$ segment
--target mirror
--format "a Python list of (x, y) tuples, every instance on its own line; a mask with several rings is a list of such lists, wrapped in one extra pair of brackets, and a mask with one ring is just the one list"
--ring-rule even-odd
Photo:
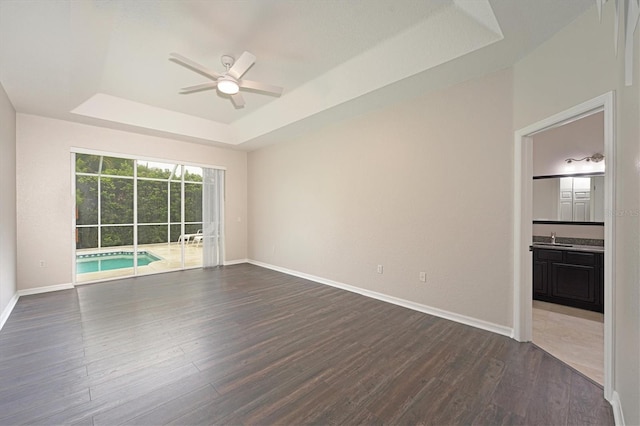
[(533, 217), (534, 223), (551, 223), (555, 222), (589, 224), (604, 224), (604, 174), (583, 176), (552, 176), (534, 177), (533, 184)]

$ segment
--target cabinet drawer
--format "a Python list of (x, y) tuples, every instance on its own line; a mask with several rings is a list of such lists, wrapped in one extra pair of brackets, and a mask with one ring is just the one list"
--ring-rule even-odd
[(566, 263), (578, 265), (593, 266), (596, 264), (596, 255), (593, 253), (586, 253), (566, 251)]
[(534, 251), (536, 255), (538, 260), (545, 260), (562, 261), (562, 258), (563, 252), (559, 250), (552, 250), (538, 249)]

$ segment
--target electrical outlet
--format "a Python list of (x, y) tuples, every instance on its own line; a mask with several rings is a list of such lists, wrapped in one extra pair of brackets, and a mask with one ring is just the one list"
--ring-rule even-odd
[(377, 273), (382, 274), (383, 274), (383, 265), (377, 265)]
[(419, 275), (419, 279), (421, 282), (425, 282), (426, 284), (426, 272), (420, 272)]

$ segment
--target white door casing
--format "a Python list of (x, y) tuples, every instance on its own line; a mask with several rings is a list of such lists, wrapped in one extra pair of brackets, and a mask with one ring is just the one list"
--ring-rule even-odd
[(604, 154), (607, 161), (607, 168), (604, 178), (605, 270), (604, 277), (604, 396), (609, 402), (613, 399), (614, 355), (614, 331), (615, 261), (615, 178), (615, 162), (614, 92), (609, 92), (516, 131), (514, 137), (514, 257), (513, 293), (514, 297), (513, 322), (514, 338), (519, 341), (527, 342), (532, 340), (532, 263), (529, 248), (532, 243), (532, 184), (533, 170), (532, 135), (587, 116), (604, 110)]

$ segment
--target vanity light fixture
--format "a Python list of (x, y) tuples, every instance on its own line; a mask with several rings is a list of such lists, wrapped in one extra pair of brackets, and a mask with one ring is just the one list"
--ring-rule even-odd
[(579, 159), (569, 158), (565, 160), (565, 161), (569, 164), (575, 161), (585, 161), (590, 162), (592, 161), (597, 163), (603, 160), (605, 156), (599, 153), (597, 153), (590, 156), (589, 156)]

